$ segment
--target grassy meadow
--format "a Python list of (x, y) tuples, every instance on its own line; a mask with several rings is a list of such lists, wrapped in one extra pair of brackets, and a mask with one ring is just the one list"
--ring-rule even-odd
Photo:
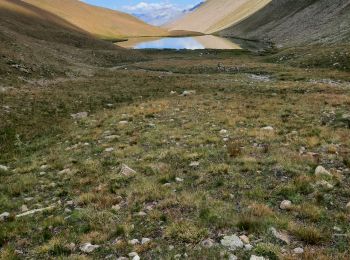
[[(23, 71), (16, 75), (8, 73), (0, 90), (0, 199), (0, 213), (10, 213), (0, 219), (0, 259), (115, 259), (119, 257), (149, 259), (237, 259), (251, 259), (252, 255), (273, 259), (349, 259), (350, 251), (350, 189), (350, 88), (349, 59), (344, 59), (344, 49), (340, 48), (334, 55), (334, 61), (326, 60), (327, 55), (306, 55), (305, 50), (287, 50), (276, 53), (257, 54), (246, 51), (219, 51), (209, 50), (187, 51), (142, 51), (139, 59), (125, 60), (122, 64), (96, 65), (76, 69), (74, 75), (67, 73), (44, 80), (37, 75), (29, 75)], [(224, 236), (240, 235), (245, 247), (232, 250), (221, 243)], [(90, 253), (81, 248), (86, 242), (96, 246)], [(22, 214), (37, 209), (43, 210), (28, 215)], [(319, 166), (324, 168), (321, 173), (314, 170)], [(26, 82), (17, 79), (25, 76)], [(288, 201), (286, 208), (280, 204)]]

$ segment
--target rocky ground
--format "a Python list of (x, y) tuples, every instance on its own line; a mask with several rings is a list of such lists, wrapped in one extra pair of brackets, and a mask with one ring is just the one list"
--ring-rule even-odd
[(0, 167), (0, 258), (7, 259), (234, 259), (348, 259), (350, 242), (350, 168), (350, 143), (349, 138), (350, 116), (350, 77), (345, 67), (312, 68), (305, 64), (300, 68), (280, 60), (288, 55), (262, 56), (239, 51), (209, 51), (179, 52), (159, 52), (144, 52), (144, 61), (128, 62), (116, 67), (105, 68), (91, 67), (88, 74), (45, 81), (35, 78), (16, 80), (0, 89), (1, 142)]

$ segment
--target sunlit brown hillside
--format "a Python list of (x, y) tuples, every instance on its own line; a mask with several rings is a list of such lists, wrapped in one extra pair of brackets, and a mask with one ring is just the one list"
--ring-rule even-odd
[(98, 37), (106, 39), (112, 39), (129, 36), (153, 36), (166, 35), (167, 31), (147, 24), (130, 15), (120, 12), (99, 7), (89, 5), (77, 0), (26, 0), (24, 1), (45, 10), (51, 12), (72, 24)]
[(204, 33), (213, 33), (224, 29), (244, 19), (262, 8), (272, 0), (239, 0), (235, 1), (223, 0), (208, 0), (194, 12), (188, 14), (180, 19), (166, 26), (173, 30), (185, 30), (196, 31)]

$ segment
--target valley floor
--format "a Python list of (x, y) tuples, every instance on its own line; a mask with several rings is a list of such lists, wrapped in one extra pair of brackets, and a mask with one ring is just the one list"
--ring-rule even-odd
[[(87, 76), (38, 81), (33, 79), (20, 86), (2, 87), (0, 94), (1, 137), (0, 174), (0, 235), (1, 259), (29, 258), (96, 259), (124, 257), (137, 259), (136, 254), (143, 259), (235, 259), (249, 259), (253, 255), (273, 259), (349, 259), (350, 235), (350, 141), (349, 137), (350, 117), (350, 76), (346, 70), (298, 67), (284, 63), (279, 63), (267, 56), (261, 56), (241, 51), (212, 51), (164, 52), (143, 51), (148, 58), (143, 61), (130, 62), (114, 68), (92, 68)], [(30, 212), (40, 208), (41, 212)]]

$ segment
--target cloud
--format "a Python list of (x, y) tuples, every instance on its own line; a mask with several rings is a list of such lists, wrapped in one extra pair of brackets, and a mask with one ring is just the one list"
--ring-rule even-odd
[(138, 4), (130, 6), (123, 6), (123, 10), (134, 15), (148, 23), (155, 25), (160, 25), (172, 20), (177, 17), (178, 17), (182, 14), (184, 10), (177, 6), (171, 3), (165, 2), (149, 3), (143, 2), (138, 3)]

